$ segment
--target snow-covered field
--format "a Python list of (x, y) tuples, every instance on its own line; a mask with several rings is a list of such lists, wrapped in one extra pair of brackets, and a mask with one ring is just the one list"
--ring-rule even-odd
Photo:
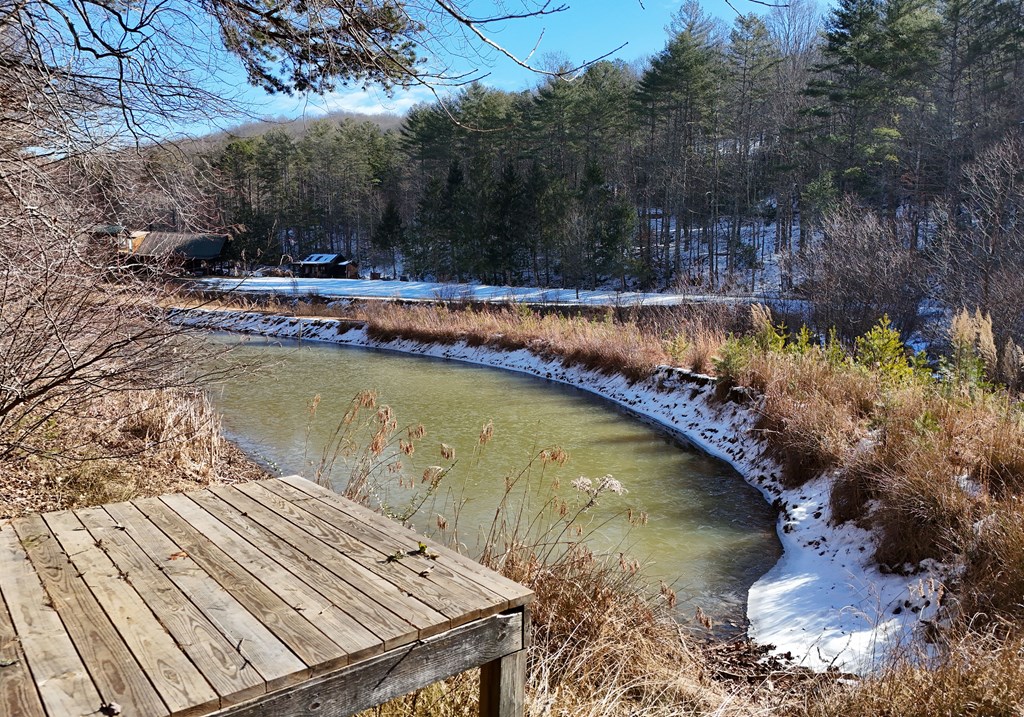
[(681, 434), (698, 448), (729, 463), (779, 508), (778, 535), (785, 552), (776, 565), (751, 587), (748, 598), (749, 636), (758, 643), (775, 645), (775, 654), (790, 654), (796, 663), (818, 670), (834, 667), (851, 672), (865, 673), (910, 644), (916, 630), (926, 621), (935, 619), (938, 604), (937, 581), (924, 574), (911, 577), (880, 573), (870, 562), (872, 535), (852, 525), (830, 526), (829, 477), (822, 477), (798, 489), (785, 490), (778, 481), (779, 466), (764, 453), (754, 431), (754, 413), (733, 403), (722, 405), (713, 401), (713, 383), (706, 378), (664, 366), (649, 380), (631, 384), (623, 377), (563, 366), (560, 361), (543, 359), (525, 350), (505, 351), (462, 345), (423, 344), (407, 340), (379, 341), (370, 338), (362, 327), (336, 320), (269, 316), (256, 313), (194, 310), (178, 312), (176, 321), (195, 326), (428, 355), (512, 370), (567, 384), (592, 392)]
[(479, 284), (455, 284), (355, 279), (309, 279), (270, 277), (248, 277), (242, 279), (208, 278), (195, 281), (196, 288), (203, 289), (258, 294), (276, 294), (281, 296), (368, 299), (395, 299), (409, 301), (445, 301), (460, 300), (482, 302), (508, 302), (538, 304), (610, 306), (671, 305), (694, 302), (715, 303), (734, 303), (749, 300), (745, 297), (662, 293), (622, 292), (611, 290), (598, 290), (550, 289), (527, 287), (490, 286)]

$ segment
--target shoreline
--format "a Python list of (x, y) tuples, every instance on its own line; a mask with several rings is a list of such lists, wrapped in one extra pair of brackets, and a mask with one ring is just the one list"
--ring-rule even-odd
[(776, 529), (784, 554), (749, 590), (747, 602), (748, 635), (755, 643), (775, 645), (773, 653), (791, 658), (795, 664), (815, 670), (836, 669), (861, 675), (879, 667), (887, 658), (910, 646), (916, 627), (936, 617), (938, 584), (927, 575), (903, 576), (881, 573), (870, 562), (872, 534), (851, 524), (829, 525), (829, 477), (822, 477), (796, 489), (786, 489), (779, 484), (777, 463), (766, 455), (755, 434), (756, 412), (735, 403), (719, 403), (714, 397), (714, 378), (663, 365), (650, 378), (634, 383), (622, 376), (562, 365), (560, 358), (542, 358), (524, 349), (509, 351), (459, 344), (422, 343), (406, 339), (384, 341), (371, 338), (362, 323), (335, 319), (286, 317), (246, 311), (193, 309), (174, 311), (171, 320), (197, 328), (255, 334), (431, 356), (519, 372), (573, 386), (602, 397), (679, 435), (700, 451), (728, 463), (780, 511)]

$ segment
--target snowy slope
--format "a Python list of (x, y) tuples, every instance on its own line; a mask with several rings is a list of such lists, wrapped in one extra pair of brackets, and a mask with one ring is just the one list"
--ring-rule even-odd
[(925, 576), (910, 577), (880, 574), (870, 562), (872, 535), (852, 525), (829, 526), (828, 477), (822, 477), (798, 489), (786, 490), (779, 484), (777, 463), (765, 455), (754, 431), (754, 412), (732, 403), (721, 405), (713, 400), (713, 380), (671, 367), (661, 367), (651, 379), (631, 384), (624, 377), (562, 366), (560, 359), (544, 359), (525, 350), (499, 351), (481, 346), (423, 344), (406, 340), (380, 341), (370, 338), (361, 326), (335, 320), (270, 316), (257, 313), (195, 310), (176, 313), (176, 321), (193, 326), (421, 354), (508, 369), (567, 384), (595, 393), (678, 433), (699, 448), (731, 464), (781, 510), (777, 530), (785, 553), (775, 566), (751, 587), (748, 598), (749, 636), (758, 643), (774, 645), (776, 654), (791, 654), (796, 663), (818, 670), (834, 667), (851, 672), (865, 673), (909, 644), (922, 621), (934, 619), (939, 602), (934, 592), (938, 581)]

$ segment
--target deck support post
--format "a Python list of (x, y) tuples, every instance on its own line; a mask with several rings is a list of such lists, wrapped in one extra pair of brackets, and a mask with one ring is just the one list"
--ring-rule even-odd
[(480, 717), (522, 717), (524, 713), (525, 698), (526, 652), (525, 648), (485, 664), (481, 668)]
[(521, 617), (520, 649), (495, 660), (485, 663), (481, 666), (479, 716), (484, 717), (523, 717), (525, 710), (525, 689), (527, 665), (527, 651), (530, 646), (532, 632), (530, 607), (528, 603), (516, 611)]

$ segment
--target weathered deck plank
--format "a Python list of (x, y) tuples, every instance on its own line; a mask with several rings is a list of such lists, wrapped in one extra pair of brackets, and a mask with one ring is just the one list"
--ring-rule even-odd
[[(404, 545), (397, 536), (394, 523), (385, 517), (304, 479), (293, 476), (291, 482), (283, 480), (272, 486), (273, 491), (300, 506), (312, 505), (302, 495), (314, 498), (331, 510), (331, 519), (339, 521), (339, 526), (378, 549), (388, 551)], [(484, 567), (463, 555), (432, 542), (429, 553), (435, 557), (429, 562), (421, 555), (412, 556), (411, 565), (420, 564), (433, 569), (432, 576), (439, 580), (445, 580), (447, 585), (456, 584), (459, 590), (471, 594), (483, 594), (494, 596), (502, 610), (520, 606), (532, 593), (521, 586)]]
[[(0, 715), (24, 715), (24, 717), (45, 717), (45, 712), (28, 667), (26, 659), (6, 605), (3, 584), (3, 574), (0, 570)], [(2, 546), (13, 534), (13, 529), (9, 526), (0, 525), (0, 561), (4, 559), (7, 548)], [(15, 570), (12, 566), (11, 571), (13, 577)]]
[(5, 569), (0, 570), (0, 586), (10, 613), (42, 702), (50, 715), (63, 714), (74, 716), (94, 714), (103, 702), (96, 688), (63, 625), (12, 526), (8, 525), (0, 529), (0, 558)]
[(130, 536), (128, 527), (117, 523), (102, 507), (76, 510), (76, 514), (128, 582), (132, 584), (184, 652), (195, 664), (219, 695), (221, 704), (236, 702), (251, 698), (266, 692), (266, 683), (254, 667), (165, 573), (154, 564)]
[[(163, 501), (226, 553), (244, 565), (266, 585), (296, 610), (306, 616), (315, 615), (315, 626), (337, 645), (344, 660), (363, 658), (383, 651), (383, 641), (324, 596), (311, 584), (286, 567), (287, 559), (277, 560), (271, 543), (258, 544), (245, 539), (244, 531), (237, 533), (194, 500), (201, 493), (193, 496), (177, 495), (164, 496)], [(336, 659), (318, 663), (328, 667), (342, 666)]]
[[(435, 560), (416, 552), (421, 541), (418, 537), (400, 534), (394, 527), (389, 535), (365, 528), (350, 517), (319, 501), (308, 501), (300, 507), (294, 501), (293, 488), (275, 483), (273, 491), (260, 484), (249, 484), (242, 489), (249, 495), (273, 504), (275, 508), (294, 510), (309, 515), (302, 520), (316, 526), (342, 545), (344, 550), (360, 550), (365, 558), (392, 568), (385, 576), (398, 587), (419, 598), (450, 618), (453, 626), (502, 610), (507, 606), (507, 600), (462, 579), (440, 559)], [(429, 555), (437, 555), (436, 551), (430, 548)]]
[(291, 504), (286, 500), (260, 486), (245, 486), (238, 489), (247, 497), (260, 505), (270, 513), (286, 520), (294, 526), (300, 526), (309, 535), (360, 565), (382, 583), (381, 591), (404, 605), (410, 619), (423, 626), (420, 631), (420, 638), (451, 628), (451, 615), (459, 615), (459, 608), (443, 595), (436, 599), (437, 590), (421, 576), (410, 572), (407, 565), (403, 567), (400, 560), (389, 560), (389, 556), (353, 538), (348, 534), (329, 525), (319, 518)]
[(345, 656), (342, 650), (303, 615), (254, 575), (158, 499), (146, 499), (133, 502), (142, 513), (162, 530), (209, 575), (251, 612), (304, 662), (307, 670), (314, 665), (344, 661)]
[(132, 713), (160, 716), (170, 714), (170, 710), (161, 698), (130, 650), (125, 644), (88, 587), (70, 564), (40, 515), (31, 515), (14, 521), (13, 525), (44, 587), (66, 630), (105, 703), (115, 703), (130, 709)]
[[(431, 549), (443, 556), (464, 575), (470, 577), (475, 583), (507, 598), (506, 610), (527, 604), (533, 597), (532, 591), (494, 571), (483, 566), (465, 555), (441, 545), (434, 544)], [(362, 523), (389, 534), (394, 529), (394, 523), (382, 515), (356, 503), (343, 499), (336, 493), (299, 476), (283, 476), (280, 481), (304, 493), (308, 496), (322, 501)], [(295, 496), (296, 503), (302, 505), (301, 499)]]
[(157, 619), (143, 600), (115, 566), (74, 514), (68, 510), (44, 515), (45, 522), (109, 619), (173, 715), (201, 714), (221, 705), (218, 696), (186, 654), (179, 650), (174, 640)]
[[(439, 614), (417, 603), (410, 605), (408, 598), (400, 595), (396, 588), (338, 551), (284, 520), (271, 521), (272, 511), (235, 489), (220, 488), (194, 496), (195, 500), (237, 530), (244, 530), (266, 545), (272, 545), (276, 553), (288, 560), (294, 572), (373, 632), (382, 640), (386, 650), (425, 636), (420, 630), (427, 631), (442, 618)], [(252, 521), (249, 517), (258, 517), (259, 523)]]
[(256, 669), (266, 682), (268, 690), (278, 689), (305, 679), (308, 675), (306, 664), (300, 659), (253, 614), (204, 570), (176, 543), (172, 541), (140, 512), (133, 504), (123, 503), (104, 506), (106, 510), (136, 541), (138, 546), (168, 578), (190, 597), (193, 603), (222, 633), (235, 650)]

